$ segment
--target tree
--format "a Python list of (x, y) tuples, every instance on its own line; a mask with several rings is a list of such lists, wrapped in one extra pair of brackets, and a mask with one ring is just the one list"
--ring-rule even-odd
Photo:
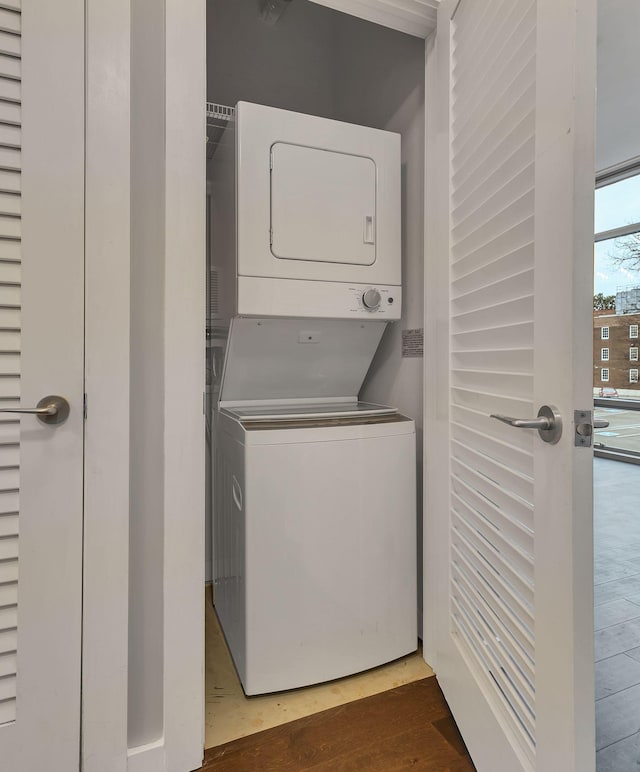
[(594, 295), (593, 304), (594, 310), (615, 310), (615, 304), (616, 296), (612, 295), (604, 296), (601, 292)]
[(629, 270), (636, 271), (640, 271), (640, 233), (633, 233), (615, 240), (615, 251), (610, 253), (609, 256), (613, 264), (618, 267), (623, 267)]

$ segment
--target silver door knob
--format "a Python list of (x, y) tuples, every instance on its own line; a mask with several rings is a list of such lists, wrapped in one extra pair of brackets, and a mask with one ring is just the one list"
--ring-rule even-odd
[(69, 415), (70, 409), (68, 401), (63, 397), (55, 395), (50, 395), (41, 399), (35, 408), (0, 408), (0, 413), (27, 414), (36, 415), (41, 422), (51, 425), (56, 425), (65, 421)]
[(542, 440), (553, 445), (558, 442), (562, 434), (562, 419), (558, 409), (554, 406), (543, 405), (540, 409), (536, 418), (528, 419), (515, 418), (499, 414), (491, 414), (491, 417), (516, 428), (526, 428), (537, 429)]

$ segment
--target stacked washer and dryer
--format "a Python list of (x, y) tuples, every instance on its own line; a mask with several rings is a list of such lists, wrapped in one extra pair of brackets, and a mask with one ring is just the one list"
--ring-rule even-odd
[(215, 607), (244, 690), (249, 695), (295, 688), (330, 680), (377, 666), (414, 651), (417, 643), (415, 425), (394, 408), (360, 402), (357, 397), (386, 326), (401, 316), (400, 135), (248, 103), (239, 103), (212, 161), (211, 268), (218, 320), (217, 337), (224, 342), (224, 361), (213, 418), (213, 558)]

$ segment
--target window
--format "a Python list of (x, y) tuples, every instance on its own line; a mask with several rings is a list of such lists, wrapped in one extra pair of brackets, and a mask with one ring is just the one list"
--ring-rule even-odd
[(609, 380), (609, 369), (607, 368), (602, 368), (601, 373), (601, 381), (604, 382), (608, 382)]
[[(625, 324), (630, 326), (630, 337), (639, 338), (640, 306), (640, 282), (636, 277), (635, 271), (629, 272), (629, 255), (634, 255), (637, 244), (640, 240), (640, 174), (597, 185), (595, 193), (594, 302), (594, 325), (606, 324), (605, 319), (600, 318), (602, 313), (617, 319), (610, 323), (620, 331), (611, 335), (611, 327), (601, 329), (601, 340), (608, 340), (624, 333)], [(617, 265), (615, 258), (621, 258)]]
[(638, 357), (639, 351), (638, 347), (631, 347), (629, 351), (629, 357), (630, 361), (638, 361), (639, 355)]
[(619, 181), (604, 185), (595, 191), (595, 233), (604, 232), (639, 221), (637, 203), (640, 197), (640, 174)]
[(609, 359), (609, 348), (602, 348), (601, 351), (601, 360), (604, 361), (608, 361)]
[(639, 371), (638, 369), (630, 369), (629, 372), (629, 382), (632, 383), (638, 383), (638, 379)]

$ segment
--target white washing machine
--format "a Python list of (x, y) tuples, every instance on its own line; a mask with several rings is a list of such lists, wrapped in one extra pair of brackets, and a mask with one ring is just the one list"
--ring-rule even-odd
[[(388, 662), (417, 649), (415, 425), (392, 408), (360, 403), (356, 397), (385, 325), (327, 320), (237, 319), (233, 321), (216, 424), (215, 466), (216, 514), (214, 529), (215, 606), (245, 692), (250, 695), (295, 688), (348, 675)], [(310, 337), (316, 342), (299, 342)]]
[(250, 406), (222, 411), (219, 418), (221, 496), (224, 502), (216, 536), (224, 561), (215, 588), (216, 608), (241, 682), (248, 695), (291, 689), (338, 678), (389, 662), (416, 650), (415, 430), (413, 421), (385, 410), (355, 402), (254, 408)]

